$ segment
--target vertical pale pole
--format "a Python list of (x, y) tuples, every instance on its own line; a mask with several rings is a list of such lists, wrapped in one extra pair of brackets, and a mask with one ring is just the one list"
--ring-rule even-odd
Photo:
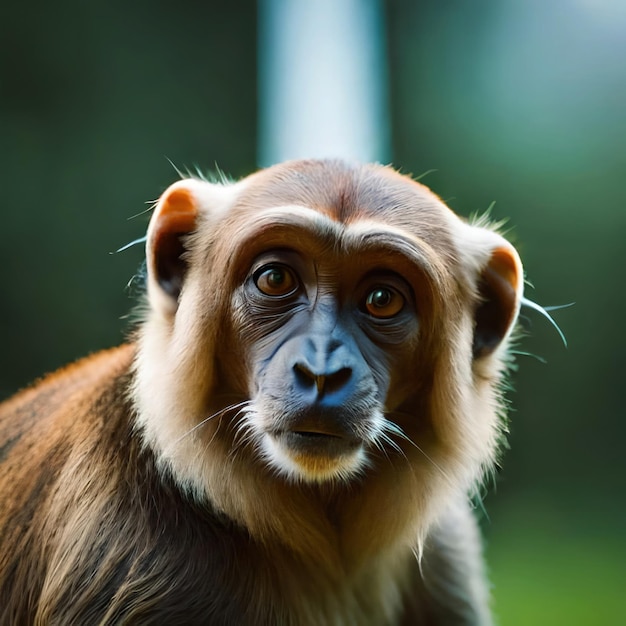
[(380, 0), (259, 0), (258, 73), (259, 110), (258, 157), (259, 165), (264, 166), (294, 158), (342, 157), (350, 160), (387, 162), (391, 157), (387, 103), (388, 96), (383, 8)]

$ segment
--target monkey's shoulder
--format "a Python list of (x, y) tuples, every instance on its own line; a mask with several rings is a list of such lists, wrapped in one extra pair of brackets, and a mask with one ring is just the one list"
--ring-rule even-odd
[(53, 422), (57, 424), (56, 428), (63, 428), (63, 423), (84, 419), (83, 415), (89, 411), (95, 398), (115, 380), (129, 371), (135, 352), (135, 345), (125, 344), (120, 346), (99, 352), (79, 360), (43, 377), (0, 404), (0, 462), (4, 459), (8, 451), (2, 449), (36, 424), (40, 429), (44, 423)]
[[(248, 600), (238, 593), (247, 585), (246, 568), (232, 566), (245, 560), (251, 567), (256, 553), (251, 547), (248, 533), (180, 489), (166, 471), (158, 467), (152, 451), (144, 443), (134, 424), (132, 404), (129, 398), (134, 345), (124, 345), (86, 358), (49, 375), (0, 405), (0, 623), (28, 623), (36, 616), (44, 623), (188, 623), (204, 623), (207, 615), (215, 615), (216, 624), (238, 623), (235, 616), (246, 616)], [(254, 593), (254, 581), (250, 578), (250, 594)]]
[(37, 527), (38, 522), (53, 518), (51, 512), (56, 501), (69, 498), (73, 490), (78, 495), (86, 480), (76, 474), (69, 480), (70, 468), (86, 465), (93, 474), (106, 457), (104, 449), (112, 444), (111, 438), (102, 436), (107, 431), (117, 430), (116, 437), (121, 441), (130, 428), (131, 413), (126, 391), (134, 350), (130, 344), (121, 347), (95, 354), (48, 375), (0, 405), (0, 552), (6, 556)]

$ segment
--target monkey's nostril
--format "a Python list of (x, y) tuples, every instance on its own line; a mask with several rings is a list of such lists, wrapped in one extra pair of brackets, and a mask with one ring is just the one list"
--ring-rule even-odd
[(352, 375), (352, 369), (346, 367), (329, 374), (322, 374), (318, 375), (313, 372), (305, 365), (298, 363), (293, 367), (296, 380), (303, 388), (308, 389), (315, 387), (319, 396), (326, 393), (332, 393), (341, 390), (349, 381)]
[(344, 367), (336, 372), (325, 377), (325, 381), (324, 390), (330, 393), (338, 391), (348, 383), (352, 375), (352, 368)]
[(294, 372), (296, 379), (303, 387), (308, 388), (316, 386), (318, 377), (309, 370), (304, 364), (296, 363), (293, 367)]

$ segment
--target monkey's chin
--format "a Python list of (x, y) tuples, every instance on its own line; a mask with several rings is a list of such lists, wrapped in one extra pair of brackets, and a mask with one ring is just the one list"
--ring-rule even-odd
[(362, 441), (346, 439), (322, 434), (282, 431), (274, 433), (265, 433), (263, 437), (263, 457), (268, 464), (280, 474), (292, 480), (311, 482), (323, 482), (335, 480), (347, 481), (361, 473), (367, 466), (367, 460)]

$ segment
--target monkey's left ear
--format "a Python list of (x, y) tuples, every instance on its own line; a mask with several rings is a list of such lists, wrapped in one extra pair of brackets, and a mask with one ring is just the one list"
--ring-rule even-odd
[(214, 215), (224, 209), (232, 198), (235, 185), (219, 185), (196, 179), (184, 179), (173, 184), (163, 193), (156, 206), (148, 228), (146, 247), (146, 255), (148, 278), (148, 293), (151, 307), (167, 316), (173, 315), (177, 310), (179, 298), (187, 272), (188, 267), (185, 255), (185, 238), (196, 230), (199, 215)]
[(523, 269), (518, 253), (512, 245), (496, 233), (487, 232), (489, 256), (479, 273), (478, 288), (480, 300), (475, 312), (475, 322), (473, 348), (474, 357), (479, 358), (492, 354), (511, 332), (519, 312), (523, 290)]

